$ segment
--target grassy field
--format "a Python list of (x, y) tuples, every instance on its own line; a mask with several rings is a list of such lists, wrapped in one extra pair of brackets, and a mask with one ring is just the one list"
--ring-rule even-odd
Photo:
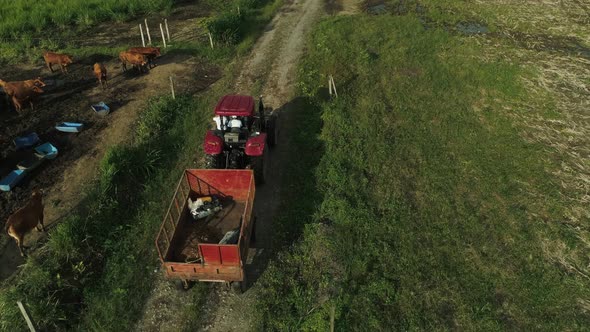
[[(0, 331), (25, 331), (26, 326), (15, 304), (18, 299), (25, 303), (40, 330), (129, 331), (142, 314), (144, 303), (153, 286), (155, 269), (159, 266), (154, 245), (156, 233), (182, 169), (195, 166), (194, 161), (202, 154), (200, 143), (210, 118), (212, 108), (221, 93), (226, 93), (228, 79), (222, 79), (213, 90), (198, 96), (181, 96), (174, 100), (167, 97), (154, 97), (142, 113), (133, 131), (135, 139), (130, 145), (112, 147), (101, 162), (98, 179), (89, 185), (78, 210), (62, 221), (49, 234), (48, 242), (29, 257), (21, 272), (0, 287)], [(255, 39), (252, 35), (260, 33), (265, 21), (270, 19), (279, 1), (257, 1), (250, 7), (244, 7), (246, 12), (239, 20), (252, 20), (258, 23), (233, 43), (207, 52), (208, 44), (194, 43), (175, 48), (168, 52), (181, 52), (206, 59), (214, 57), (214, 63), (225, 62), (228, 73), (233, 70), (233, 66), (227, 66), (238, 52), (247, 50)], [(207, 293), (206, 287), (195, 287), (193, 291), (194, 305), (202, 302)], [(199, 319), (198, 311), (188, 310), (189, 306), (184, 314), (189, 322)], [(209, 20), (214, 21), (226, 13), (221, 9)]]
[(67, 48), (74, 49), (80, 46), (80, 32), (94, 27), (101, 23), (112, 21), (123, 22), (141, 15), (147, 15), (157, 12), (169, 12), (175, 2), (171, 0), (132, 1), (102, 0), (83, 1), (79, 0), (42, 1), (22, 0), (14, 1), (0, 0), (0, 51), (0, 61), (7, 62), (32, 61), (38, 57), (42, 50), (62, 50)]
[[(545, 4), (531, 4), (519, 15), (520, 5), (504, 5), (494, 1), (484, 4), (450, 1), (388, 1), (384, 16), (361, 15), (326, 19), (315, 32), (300, 72), (300, 89), (316, 107), (307, 109), (308, 122), (323, 121), (320, 137), (324, 155), (306, 154), (301, 159), (315, 176), (295, 178), (311, 191), (319, 190), (319, 200), (301, 201), (283, 197), (281, 222), (303, 230), (302, 238), (282, 253), (262, 277), (261, 326), (264, 330), (328, 331), (332, 308), (337, 331), (396, 330), (584, 330), (590, 323), (588, 185), (587, 122), (586, 57), (568, 46), (585, 48), (588, 41), (570, 36), (589, 29), (566, 20), (575, 8), (560, 11)], [(340, 98), (327, 100), (322, 85), (328, 74), (334, 75)], [(489, 32), (485, 34), (464, 34), (456, 24), (467, 22), (482, 24)], [(541, 22), (546, 28), (559, 19), (558, 14), (566, 16), (548, 32), (526, 22)], [(506, 27), (505, 14), (518, 18), (521, 25)], [(558, 42), (569, 47), (557, 48), (546, 40)], [(529, 44), (540, 39), (546, 44)], [(321, 157), (317, 167), (311, 161)]]

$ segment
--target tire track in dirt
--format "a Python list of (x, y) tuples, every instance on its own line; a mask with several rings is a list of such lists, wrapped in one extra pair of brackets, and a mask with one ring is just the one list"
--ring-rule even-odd
[[(271, 152), (270, 157), (271, 163), (265, 184), (257, 187), (254, 211), (257, 218), (256, 231), (256, 249), (250, 249), (247, 270), (247, 282), (250, 287), (244, 294), (238, 295), (221, 286), (215, 288), (207, 302), (210, 309), (205, 315), (204, 323), (199, 329), (203, 331), (253, 331), (258, 329), (257, 325), (258, 319), (256, 310), (259, 294), (259, 290), (255, 282), (266, 267), (272, 254), (272, 240), (273, 220), (277, 213), (281, 189), (281, 171), (284, 167), (289, 155), (289, 137), (288, 126), (283, 125), (291, 120), (290, 113), (298, 111), (289, 106), (295, 95), (295, 89), (297, 64), (304, 53), (309, 34), (324, 13), (324, 0), (300, 0), (286, 5), (256, 44), (249, 62), (242, 72), (241, 77), (266, 77), (265, 83), (261, 89), (265, 106), (269, 106), (279, 112), (281, 130), (278, 144)], [(238, 79), (236, 91), (252, 91), (256, 82), (251, 81), (249, 86)], [(267, 73), (262, 72), (266, 69)]]

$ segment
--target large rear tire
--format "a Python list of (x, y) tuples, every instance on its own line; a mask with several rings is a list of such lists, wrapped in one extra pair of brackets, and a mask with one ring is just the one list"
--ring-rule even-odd
[(220, 168), (220, 164), (221, 157), (219, 157), (223, 154), (213, 155), (211, 155), (207, 154), (206, 156), (205, 154), (205, 168), (208, 169), (216, 169)]

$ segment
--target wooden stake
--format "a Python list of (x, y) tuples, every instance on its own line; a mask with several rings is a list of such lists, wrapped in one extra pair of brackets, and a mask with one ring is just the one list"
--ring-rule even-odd
[(332, 84), (332, 86), (334, 90), (334, 94), (337, 98), (338, 96), (336, 88), (334, 81), (333, 76), (330, 76)]
[(332, 95), (332, 85), (331, 76), (329, 76), (328, 80), (329, 88), (329, 93), (331, 97)]
[(209, 31), (208, 34), (211, 48), (213, 49), (214, 47), (211, 33)]
[(159, 25), (161, 33), (161, 35), (163, 43), (164, 48), (168, 47), (167, 46), (166, 43), (165, 34), (164, 36), (163, 26), (161, 22)]
[(144, 21), (146, 28), (146, 33), (148, 37), (148, 44), (151, 45), (152, 45), (151, 36), (149, 30), (148, 24), (147, 23), (147, 19), (144, 19)]
[(172, 98), (175, 99), (175, 96), (174, 85), (172, 76), (169, 77), (170, 81), (170, 84), (171, 88)]
[(334, 332), (335, 318), (335, 306), (332, 306), (330, 312), (330, 332)]
[(167, 19), (164, 20), (165, 24), (165, 25), (167, 37), (168, 42), (170, 42), (170, 37), (169, 30), (167, 22)]
[(240, 16), (240, 6), (239, 5), (237, 6), (238, 16)]
[(32, 332), (36, 332), (31, 320), (28, 315), (21, 301), (17, 301), (17, 304), (21, 312), (25, 319), (30, 331)]
[(139, 25), (140, 31), (142, 43), (142, 46), (145, 47), (145, 41), (143, 31), (142, 25), (140, 23)]

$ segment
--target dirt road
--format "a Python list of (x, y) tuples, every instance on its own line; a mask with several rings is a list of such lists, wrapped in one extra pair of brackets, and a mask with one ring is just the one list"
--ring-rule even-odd
[[(324, 13), (324, 0), (297, 0), (287, 2), (267, 27), (264, 34), (259, 38), (250, 55), (244, 62), (244, 67), (237, 79), (234, 87), (235, 93), (246, 94), (253, 94), (260, 88), (266, 106), (278, 110), (280, 114), (280, 123), (288, 123), (291, 110), (286, 106), (294, 97), (297, 64), (303, 53), (307, 39), (314, 25)], [(248, 260), (250, 264), (247, 268), (247, 278), (251, 288), (243, 295), (236, 295), (221, 285), (211, 285), (212, 290), (204, 306), (194, 309), (202, 311), (202, 325), (198, 329), (210, 331), (245, 331), (257, 329), (254, 325), (256, 321), (254, 307), (258, 293), (255, 282), (264, 269), (271, 253), (272, 222), (276, 212), (280, 190), (280, 171), (283, 167), (289, 150), (285, 140), (288, 136), (287, 127), (281, 126), (285, 129), (280, 132), (278, 146), (270, 153), (270, 165), (265, 184), (257, 188), (254, 212), (257, 217), (256, 236), (257, 240), (256, 249), (251, 249)], [(160, 276), (146, 307), (144, 316), (137, 326), (137, 331), (194, 330), (195, 326), (185, 326), (179, 313), (191, 299), (189, 293), (178, 292), (170, 283)]]

